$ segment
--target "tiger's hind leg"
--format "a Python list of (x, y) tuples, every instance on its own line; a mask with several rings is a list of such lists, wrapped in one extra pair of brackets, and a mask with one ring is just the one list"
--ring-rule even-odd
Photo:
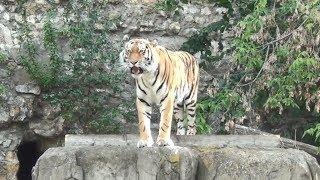
[(176, 134), (179, 135), (185, 135), (186, 133), (186, 129), (183, 121), (184, 119), (184, 105), (182, 104), (176, 103), (174, 107), (174, 116), (177, 122), (177, 130)]
[(196, 123), (195, 125), (196, 116), (195, 118), (196, 112), (197, 94), (197, 87), (193, 89), (195, 90), (191, 92), (190, 91), (190, 96), (185, 101), (187, 116), (188, 122), (187, 135), (195, 135), (197, 131), (196, 128)]

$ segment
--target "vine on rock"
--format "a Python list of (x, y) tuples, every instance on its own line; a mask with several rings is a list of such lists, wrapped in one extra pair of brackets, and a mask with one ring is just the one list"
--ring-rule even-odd
[[(21, 37), (23, 44), (21, 51), (21, 61), (24, 66), (32, 77), (41, 86), (43, 99), (50, 102), (53, 105), (60, 106), (62, 110), (62, 115), (66, 121), (66, 125), (69, 134), (78, 131), (79, 126), (85, 132), (108, 133), (113, 132), (119, 132), (124, 119), (131, 119), (133, 102), (132, 100), (123, 100), (120, 95), (123, 89), (121, 86), (124, 79), (124, 74), (117, 71), (114, 63), (118, 58), (118, 53), (113, 45), (109, 36), (109, 20), (100, 18), (103, 11), (97, 7), (103, 8), (103, 5), (98, 6), (92, 1), (87, 1), (79, 2), (74, 0), (68, 1), (67, 8), (64, 14), (58, 17), (57, 7), (53, 6), (51, 11), (47, 15), (47, 19), (44, 24), (43, 29), (40, 33), (43, 38), (38, 40), (31, 33), (32, 25), (25, 21), (23, 28), (21, 30)], [(103, 25), (103, 31), (97, 29), (97, 24)], [(60, 24), (56, 24), (55, 18), (59, 18)], [(26, 14), (22, 8), (22, 14)]]

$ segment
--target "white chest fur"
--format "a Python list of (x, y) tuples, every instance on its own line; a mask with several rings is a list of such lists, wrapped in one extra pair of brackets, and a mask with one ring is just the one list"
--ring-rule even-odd
[[(148, 103), (159, 105), (160, 101), (163, 96), (164, 92), (164, 89), (166, 89), (166, 87), (165, 83), (159, 91), (158, 88), (160, 86), (161, 82), (155, 81), (155, 77), (152, 75), (148, 75), (146, 74), (142, 76), (136, 78), (136, 92), (138, 97), (143, 99), (148, 100)], [(140, 88), (139, 88), (137, 83), (139, 83)]]

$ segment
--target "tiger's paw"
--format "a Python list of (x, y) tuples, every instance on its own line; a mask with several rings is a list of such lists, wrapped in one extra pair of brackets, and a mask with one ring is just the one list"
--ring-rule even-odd
[(154, 143), (152, 139), (146, 140), (144, 140), (140, 139), (137, 144), (138, 149), (139, 148), (146, 147), (152, 147), (153, 143)]
[(166, 146), (174, 146), (174, 145), (173, 141), (169, 138), (170, 139), (164, 139), (158, 138), (157, 143), (157, 145), (161, 147)]

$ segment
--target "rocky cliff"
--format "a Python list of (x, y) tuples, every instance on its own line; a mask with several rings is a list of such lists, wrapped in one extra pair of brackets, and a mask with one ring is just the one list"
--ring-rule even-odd
[(307, 179), (319, 180), (320, 172), (320, 167), (314, 158), (301, 150), (280, 148), (281, 145), (278, 136), (196, 136), (192, 137), (184, 136), (174, 138), (175, 143), (179, 146), (171, 147), (166, 147), (136, 148), (134, 143), (137, 142), (137, 136), (133, 135), (129, 135), (125, 138), (121, 136), (93, 136), (66, 136), (65, 147), (53, 148), (49, 149), (41, 156), (33, 170), (33, 180), (60, 179), (72, 179), (76, 180), (93, 179), (97, 180), (101, 179), (138, 179), (142, 180), (169, 179), (194, 179), (205, 180), (212, 179), (216, 180), (220, 179), (260, 179), (277, 179), (281, 180), (288, 179), (298, 180)]

